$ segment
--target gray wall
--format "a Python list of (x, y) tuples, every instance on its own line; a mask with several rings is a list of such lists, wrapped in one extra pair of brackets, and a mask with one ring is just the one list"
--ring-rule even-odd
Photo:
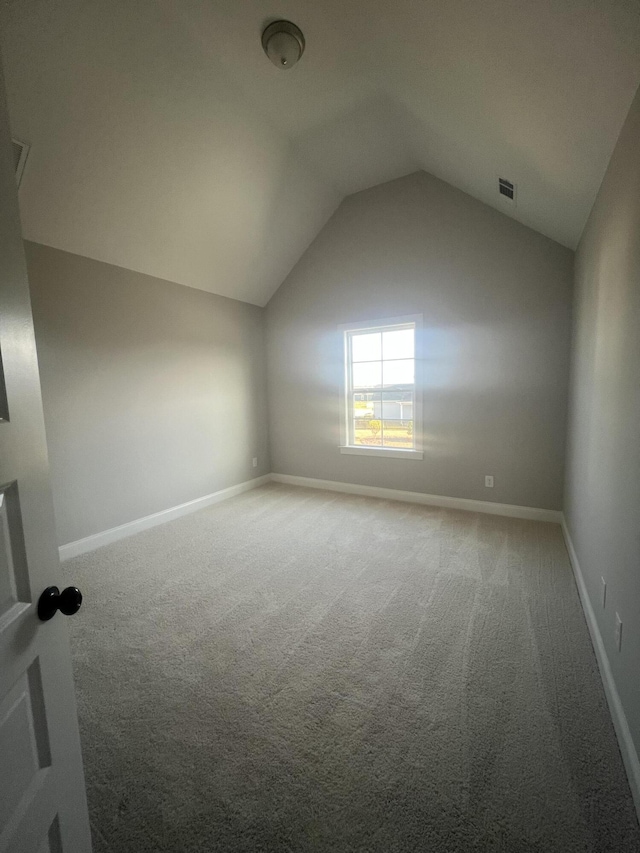
[[(573, 252), (422, 171), (346, 198), (267, 306), (270, 430), (273, 471), (282, 473), (438, 494), (556, 509), (562, 508)], [(339, 385), (342, 368), (342, 341), (337, 326), (348, 322), (379, 319), (423, 313), (426, 353), (424, 393), (425, 461), (340, 455), (339, 450)], [(495, 475), (495, 489), (484, 488), (484, 474)]]
[[(66, 543), (228, 487), (269, 471), (264, 354), (264, 309), (33, 243), (26, 244), (59, 542)], [(252, 456), (259, 456), (259, 468), (252, 468)]]
[[(633, 102), (576, 255), (576, 301), (565, 510), (565, 516), (635, 744), (640, 751), (640, 286), (640, 91)], [(623, 647), (619, 653), (614, 642), (614, 623), (616, 610), (623, 620)], [(607, 607), (602, 609), (600, 593), (601, 575), (607, 582)]]

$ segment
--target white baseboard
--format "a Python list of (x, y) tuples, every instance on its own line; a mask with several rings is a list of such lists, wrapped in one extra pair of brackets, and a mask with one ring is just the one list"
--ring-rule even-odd
[(268, 474), (256, 478), (150, 515), (63, 545), (59, 547), (60, 560), (65, 560), (91, 551), (166, 522), (233, 497), (249, 490), (265, 484), (272, 478)]
[(640, 762), (616, 686), (608, 657), (587, 590), (574, 546), (564, 516), (561, 521), (562, 529), (579, 595), (591, 637), (605, 692), (632, 794), (637, 813), (640, 821)]
[(325, 490), (376, 497), (385, 499), (534, 520), (560, 523), (563, 515), (558, 511), (435, 495), (310, 478), (291, 475), (271, 473), (185, 503), (60, 546), (59, 551), (60, 559), (64, 561), (96, 549), (187, 514), (225, 500), (272, 481)]
[(312, 488), (373, 497), (412, 503), (532, 520), (561, 523), (562, 513), (558, 511), (523, 506), (502, 504), (493, 502), (419, 493), (415, 492), (317, 479), (285, 474), (271, 473), (271, 479), (276, 482)]

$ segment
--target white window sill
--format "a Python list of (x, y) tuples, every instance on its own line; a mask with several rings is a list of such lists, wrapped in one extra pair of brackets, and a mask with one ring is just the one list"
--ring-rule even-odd
[(339, 446), (340, 454), (358, 455), (365, 456), (388, 457), (418, 460), (423, 460), (423, 451), (407, 449), (384, 448), (361, 446)]

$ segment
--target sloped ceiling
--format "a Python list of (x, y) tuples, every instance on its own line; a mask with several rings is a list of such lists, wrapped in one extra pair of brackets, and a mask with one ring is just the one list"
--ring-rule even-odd
[[(27, 239), (263, 306), (345, 195), (420, 169), (426, 170), (571, 248), (577, 243), (640, 78), (640, 2), (632, 0), (408, 0), (162, 0), (5, 0), (1, 13), (3, 53), (13, 135), (32, 146), (20, 193), (24, 234)], [(296, 21), (307, 38), (307, 51), (298, 66), (284, 73), (270, 64), (262, 52), (259, 35), (265, 23), (281, 17)], [(518, 183), (518, 207), (503, 204), (497, 192), (498, 174)]]

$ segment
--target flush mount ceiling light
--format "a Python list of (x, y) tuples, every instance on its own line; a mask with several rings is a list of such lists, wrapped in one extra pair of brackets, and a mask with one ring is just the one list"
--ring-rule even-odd
[(262, 34), (262, 46), (265, 53), (272, 63), (281, 69), (286, 70), (294, 66), (302, 56), (305, 48), (305, 39), (300, 29), (293, 23), (284, 20), (280, 20), (272, 23), (266, 27)]

